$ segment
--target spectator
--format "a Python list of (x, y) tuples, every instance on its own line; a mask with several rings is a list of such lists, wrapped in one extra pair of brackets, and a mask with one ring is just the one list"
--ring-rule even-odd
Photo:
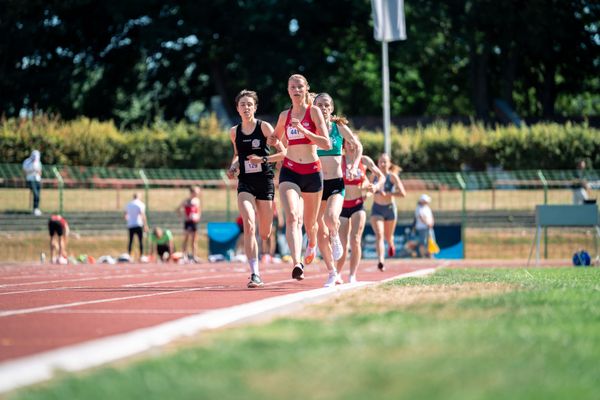
[[(187, 256), (188, 261), (195, 262), (199, 261), (196, 254), (197, 250), (197, 233), (198, 227), (201, 217), (201, 204), (199, 196), (200, 192), (200, 188), (197, 186), (192, 186), (189, 190), (189, 197), (182, 202), (176, 210), (179, 215), (184, 217), (184, 236), (182, 250), (185, 256), (187, 251)], [(188, 252), (188, 245), (189, 243), (190, 252)]]
[(419, 252), (420, 256), (429, 258), (433, 256), (428, 250), (428, 241), (429, 235), (433, 233), (434, 221), (434, 217), (430, 207), (431, 197), (426, 194), (420, 196), (415, 212), (415, 226), (417, 237)]
[(144, 253), (143, 250), (143, 232), (148, 230), (145, 209), (145, 205), (141, 199), (140, 201), (140, 194), (136, 192), (133, 196), (133, 200), (129, 202), (126, 206), (124, 217), (127, 222), (127, 227), (129, 232), (128, 251), (129, 256), (131, 256), (134, 235), (138, 237), (139, 248), (140, 252), (140, 259)]
[(33, 197), (33, 214), (37, 216), (43, 215), (39, 208), (41, 189), (42, 166), (41, 159), (41, 153), (37, 150), (33, 150), (30, 156), (22, 162), (23, 167), (26, 177), (26, 181)]
[(150, 235), (151, 246), (150, 253), (151, 259), (154, 255), (155, 250), (157, 255), (157, 260), (168, 261), (174, 253), (174, 248), (173, 237), (172, 232), (168, 229), (163, 230), (163, 229), (159, 227), (155, 227)]
[(66, 263), (67, 259), (67, 245), (69, 232), (70, 232), (68, 223), (66, 219), (60, 215), (54, 214), (49, 217), (48, 226), (50, 241), (50, 257), (51, 263)]
[(577, 205), (581, 205), (585, 203), (585, 201), (589, 199), (589, 194), (590, 186), (585, 177), (586, 162), (583, 159), (578, 161), (576, 165), (575, 178), (572, 189), (573, 193), (573, 204)]

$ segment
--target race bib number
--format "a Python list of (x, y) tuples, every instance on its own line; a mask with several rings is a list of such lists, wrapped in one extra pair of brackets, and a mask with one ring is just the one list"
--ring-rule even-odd
[(288, 126), (287, 130), (287, 134), (288, 140), (295, 140), (302, 139), (305, 137), (303, 133), (301, 132), (296, 128), (291, 126)]
[(262, 164), (254, 164), (247, 160), (244, 161), (245, 171), (247, 173), (257, 173), (262, 171)]

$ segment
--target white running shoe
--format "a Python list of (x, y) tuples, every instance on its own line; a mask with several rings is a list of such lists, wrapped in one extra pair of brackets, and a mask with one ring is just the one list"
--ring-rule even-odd
[(42, 215), (42, 211), (38, 208), (35, 208), (33, 212), (34, 215), (36, 216), (40, 216)]
[(349, 275), (349, 279), (348, 281), (350, 284), (357, 283), (356, 275)]
[(337, 277), (337, 273), (335, 272), (330, 272), (328, 278), (325, 284), (324, 283), (324, 287), (334, 287), (336, 284)]
[(340, 260), (343, 254), (343, 246), (339, 237), (339, 235), (337, 235), (331, 238), (331, 242), (332, 254), (334, 261), (336, 261)]
[(337, 274), (337, 277), (335, 283), (337, 285), (345, 284), (344, 283), (342, 276), (339, 274)]

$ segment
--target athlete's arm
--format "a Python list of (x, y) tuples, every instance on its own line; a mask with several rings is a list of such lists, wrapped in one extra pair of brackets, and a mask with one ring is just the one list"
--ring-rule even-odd
[(227, 175), (229, 179), (234, 179), (235, 175), (235, 172), (238, 170), (239, 166), (238, 154), (236, 145), (235, 140), (236, 138), (237, 126), (235, 126), (230, 129), (230, 139), (232, 143), (234, 151), (234, 154), (231, 161), (229, 169), (227, 171)]
[(354, 161), (351, 167), (351, 171), (356, 171), (360, 162), (363, 152), (363, 146), (358, 138), (351, 130), (347, 125), (337, 121), (338, 130), (346, 142), (351, 146), (354, 157)]
[(363, 155), (362, 157), (362, 161), (365, 166), (372, 174), (372, 181), (374, 181), (377, 176), (377, 184), (375, 184), (373, 188), (375, 193), (383, 189), (385, 182), (385, 177), (381, 170), (377, 166), (375, 163), (369, 156)]
[(406, 191), (404, 186), (397, 174), (393, 173), (392, 175), (391, 173), (392, 180), (396, 189), (396, 190), (391, 193), (392, 196), (397, 197), (405, 197), (406, 195)]
[(303, 134), (313, 143), (318, 147), (325, 150), (330, 150), (332, 147), (327, 127), (321, 111), (318, 107), (310, 107), (310, 113), (312, 121), (315, 123), (317, 132), (315, 133), (310, 132), (309, 130), (305, 128), (299, 123), (296, 127), (300, 130), (302, 130)]
[(278, 118), (278, 120), (274, 129), (274, 135), (280, 140), (284, 140), (285, 136), (286, 138), (285, 131), (285, 125), (288, 111), (287, 110), (281, 112)]
[(274, 129), (268, 122), (262, 122), (261, 127), (263, 134), (267, 139), (267, 143), (275, 148), (276, 152), (267, 156), (267, 162), (276, 162), (284, 159), (287, 152), (287, 148), (283, 144), (281, 140), (279, 140), (275, 133)]

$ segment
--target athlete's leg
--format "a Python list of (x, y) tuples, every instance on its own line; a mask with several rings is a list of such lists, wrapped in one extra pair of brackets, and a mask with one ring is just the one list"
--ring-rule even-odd
[(388, 220), (384, 221), (384, 237), (388, 244), (389, 249), (388, 254), (391, 258), (395, 254), (394, 235), (397, 219), (395, 216), (393, 220)]
[(332, 256), (332, 252), (330, 242), (330, 233), (328, 228), (324, 220), (324, 216), (327, 206), (327, 201), (321, 201), (320, 204), (317, 217), (317, 224), (318, 228), (317, 239), (319, 250), (328, 270), (331, 271), (334, 265), (334, 261)]
[[(307, 234), (308, 240), (307, 246), (314, 247), (317, 245), (317, 239), (318, 227), (317, 220), (322, 194), (322, 190), (318, 192), (303, 192), (302, 197), (304, 201), (304, 226)], [(330, 273), (333, 269), (333, 264), (327, 266), (327, 268)]]
[(336, 265), (338, 274), (342, 271), (344, 264), (346, 260), (349, 241), (350, 223), (350, 219), (342, 217), (340, 217), (339, 235), (342, 243), (343, 249), (343, 253), (341, 258), (337, 261)]
[(350, 274), (355, 276), (362, 257), (362, 250), (361, 246), (362, 242), (362, 234), (363, 234), (366, 222), (366, 213), (363, 209), (352, 214), (350, 221), (350, 246), (351, 250), (350, 269)]
[(289, 181), (285, 181), (279, 183), (279, 188), (281, 203), (285, 214), (286, 222), (286, 236), (292, 259), (293, 264), (295, 265), (301, 262), (302, 234), (301, 226), (302, 222), (302, 209), (301, 192), (299, 186)]
[(376, 250), (379, 263), (383, 264), (384, 260), (384, 220), (380, 215), (375, 217), (371, 217), (371, 224), (376, 237)]
[(261, 239), (262, 253), (265, 254), (270, 254), (270, 245), (272, 233), (273, 219), (273, 200), (256, 200), (256, 206), (258, 222), (258, 232)]
[[(344, 197), (340, 194), (332, 194), (327, 200), (325, 209), (323, 213), (324, 222), (328, 229), (331, 237), (337, 236), (339, 230), (340, 222), (340, 215), (342, 210)], [(323, 204), (320, 205), (323, 207)]]

